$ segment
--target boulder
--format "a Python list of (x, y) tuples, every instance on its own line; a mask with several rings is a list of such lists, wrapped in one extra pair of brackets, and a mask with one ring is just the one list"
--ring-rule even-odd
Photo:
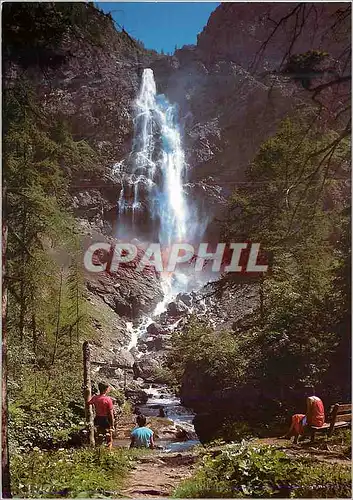
[(112, 364), (117, 366), (120, 368), (132, 368), (135, 361), (134, 357), (131, 352), (125, 349), (120, 349), (120, 351), (116, 354), (116, 358), (114, 359)]
[(197, 435), (202, 444), (209, 442), (219, 437), (219, 433), (221, 428), (224, 423), (224, 415), (216, 413), (200, 413), (195, 416), (193, 420), (193, 424)]
[(164, 333), (164, 329), (163, 328), (160, 324), (156, 323), (151, 323), (147, 328), (147, 333), (150, 335), (155, 336), (160, 335)]
[(183, 303), (189, 307), (191, 307), (192, 303), (192, 298), (191, 294), (187, 293), (180, 293), (179, 295), (178, 293), (177, 299), (178, 299), (183, 302)]
[(139, 405), (144, 404), (146, 403), (148, 399), (148, 395), (147, 394), (144, 390), (140, 389), (126, 389), (125, 392), (125, 396), (128, 400), (130, 402), (135, 405)]
[(184, 422), (179, 422), (175, 425), (176, 429), (176, 437), (177, 439), (186, 440), (194, 440), (198, 439), (194, 426), (190, 423)]
[(168, 304), (167, 311), (168, 315), (174, 317), (178, 317), (183, 315), (187, 313), (188, 312), (188, 308), (185, 303), (180, 300), (176, 301), (175, 301)]
[(126, 317), (130, 319), (133, 317), (133, 309), (132, 304), (120, 296), (118, 295), (113, 297), (114, 299), (114, 309), (117, 314), (121, 316)]
[(136, 378), (140, 377), (145, 380), (153, 380), (155, 376), (157, 371), (160, 367), (160, 363), (155, 359), (154, 359), (146, 355), (142, 357), (137, 361), (136, 361), (133, 367), (134, 373)]
[(158, 351), (162, 349), (163, 347), (164, 342), (163, 341), (163, 337), (159, 336), (160, 337), (152, 337), (146, 340), (145, 344), (146, 344), (148, 350), (153, 350)]
[[(147, 347), (146, 343), (144, 339), (139, 339), (137, 342), (138, 351), (136, 352), (142, 353), (140, 352), (145, 353), (147, 351)], [(135, 357), (137, 359), (138, 359), (136, 355)]]
[(123, 387), (127, 383), (131, 382), (133, 379), (133, 372), (132, 368), (125, 367), (123, 368), (118, 368), (114, 366), (104, 365), (99, 368), (97, 372), (93, 374), (93, 380), (96, 384), (101, 381), (105, 381), (114, 388), (118, 389)]

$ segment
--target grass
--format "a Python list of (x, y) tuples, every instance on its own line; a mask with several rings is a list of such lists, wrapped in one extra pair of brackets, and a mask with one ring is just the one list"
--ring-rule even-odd
[(104, 448), (78, 449), (51, 451), (34, 450), (26, 454), (17, 454), (11, 457), (11, 475), (13, 496), (24, 498), (48, 498), (61, 497), (102, 498), (108, 496), (119, 496), (122, 485), (136, 457), (140, 455), (140, 450), (116, 449), (110, 451)]

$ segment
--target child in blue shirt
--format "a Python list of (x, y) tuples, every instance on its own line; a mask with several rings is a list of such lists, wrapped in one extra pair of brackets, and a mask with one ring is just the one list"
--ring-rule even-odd
[(131, 433), (131, 442), (130, 446), (131, 448), (135, 447), (139, 448), (144, 447), (153, 449), (154, 447), (153, 431), (146, 426), (146, 417), (143, 415), (138, 415), (136, 419), (137, 427), (135, 427)]

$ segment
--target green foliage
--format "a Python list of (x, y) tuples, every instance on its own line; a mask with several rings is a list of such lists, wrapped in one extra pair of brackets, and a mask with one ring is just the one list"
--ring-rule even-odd
[(31, 86), (24, 80), (20, 80), (4, 95), (4, 222), (8, 227), (6, 278), (8, 285), (8, 301), (7, 316), (9, 372), (8, 390), (10, 409), (10, 445), (27, 447), (33, 444), (40, 446), (53, 446), (66, 440), (83, 416), (73, 408), (83, 400), (81, 385), (81, 341), (92, 337), (91, 321), (85, 296), (85, 290), (79, 252), (80, 246), (76, 224), (70, 212), (68, 192), (71, 179), (80, 168), (83, 172), (92, 168), (94, 153), (84, 142), (75, 142), (64, 123), (54, 122), (42, 113)]
[[(326, 405), (338, 400), (349, 401), (349, 342), (350, 334), (348, 307), (350, 288), (349, 268), (350, 264), (349, 240), (345, 202), (340, 200), (334, 206), (331, 201), (331, 176), (350, 160), (348, 143), (339, 139), (335, 133), (323, 133), (312, 125), (312, 116), (310, 112), (291, 120), (284, 120), (276, 134), (263, 144), (247, 172), (248, 183), (236, 189), (230, 201), (229, 215), (224, 228), (223, 241), (258, 241), (270, 259), (270, 272), (253, 285), (258, 294), (258, 305), (246, 324), (236, 324), (233, 332), (214, 332), (202, 323), (192, 322), (183, 332), (174, 334), (167, 363), (185, 394), (196, 394), (195, 404), (200, 406), (220, 428), (219, 436), (224, 438), (229, 429), (237, 426), (236, 421), (240, 419), (253, 420), (252, 424), (273, 423), (275, 418), (282, 422), (304, 402), (300, 389), (305, 384), (315, 384)], [(239, 287), (239, 277), (230, 273), (224, 275), (215, 285), (215, 293)], [(223, 425), (224, 419), (230, 414), (235, 423), (231, 425)], [(235, 400), (226, 399), (228, 388)], [(209, 390), (202, 398), (205, 386)], [(337, 233), (341, 239), (336, 246)]]
[(16, 450), (33, 448), (35, 446), (42, 448), (56, 448), (65, 444), (73, 433), (77, 432), (82, 429), (84, 416), (79, 417), (69, 406), (65, 406), (62, 401), (38, 398), (37, 400), (32, 401), (10, 404), (9, 409), (10, 422), (9, 431), (9, 435), (11, 447)]
[(117, 404), (119, 407), (123, 406), (126, 402), (126, 398), (124, 392), (121, 390), (116, 389), (112, 389), (109, 393), (109, 396), (115, 399)]
[(102, 448), (91, 450), (59, 450), (54, 452), (34, 451), (27, 454), (16, 454), (12, 456), (11, 465), (11, 472), (13, 495), (25, 498), (50, 498), (65, 497), (104, 498), (107, 494), (115, 496), (120, 495), (119, 489), (122, 485), (122, 481), (128, 472), (134, 459), (138, 455), (138, 451), (132, 450), (116, 449), (109, 451)]
[[(319, 383), (329, 364), (327, 358), (335, 348), (334, 324), (338, 317), (330, 316), (327, 306), (333, 292), (337, 260), (330, 237), (343, 222), (342, 215), (324, 207), (324, 199), (329, 188), (328, 178), (331, 172), (347, 160), (348, 148), (346, 144), (340, 144), (331, 150), (332, 137), (305, 131), (304, 135), (301, 127), (286, 120), (277, 135), (263, 146), (250, 171), (250, 176), (269, 181), (256, 193), (250, 193), (242, 209), (240, 220), (248, 229), (250, 238), (257, 238), (273, 256), (272, 272), (263, 284), (264, 302), (264, 347), (268, 346), (273, 361), (272, 372), (280, 375), (272, 381), (283, 385), (279, 378), (292, 365), (294, 371), (302, 377), (310, 377), (305, 382)], [(260, 215), (260, 207), (269, 207)], [(267, 364), (264, 368), (267, 372), (269, 368)]]
[(350, 497), (351, 489), (350, 471), (348, 467), (314, 462), (303, 459), (294, 460), (272, 446), (258, 446), (244, 442), (225, 446), (217, 456), (212, 451), (204, 456), (201, 466), (192, 478), (187, 480), (178, 487), (174, 494), (174, 498), (240, 498), (249, 497), (262, 498), (277, 497), (286, 498), (290, 497), (305, 498)]
[(237, 442), (254, 437), (254, 430), (247, 422), (241, 421), (235, 421), (227, 417), (220, 431), (220, 435), (221, 435), (225, 442)]
[(215, 390), (235, 384), (243, 379), (246, 373), (249, 377), (248, 366), (248, 359), (243, 356), (245, 345), (230, 333), (225, 331), (217, 332), (194, 318), (190, 323), (187, 328), (182, 331), (174, 331), (172, 339), (172, 348), (168, 355), (166, 364), (173, 372), (176, 378), (181, 384), (184, 378), (193, 379), (195, 384), (199, 384), (200, 388), (206, 386), (209, 392)]
[(352, 437), (350, 428), (345, 428), (343, 429), (337, 429), (333, 434), (328, 440), (327, 444), (331, 447), (338, 447), (339, 452), (343, 455), (350, 460), (352, 455)]
[(81, 38), (83, 33), (89, 42), (97, 44), (102, 43), (102, 35), (107, 22), (111, 23), (107, 16), (102, 15), (95, 7), (86, 3), (71, 2), (63, 4), (57, 3), (50, 3), (34, 2), (30, 5), (25, 3), (9, 4), (4, 5), (3, 12), (3, 34), (5, 47), (4, 56), (15, 59), (25, 67), (36, 64), (44, 66), (54, 67), (61, 64), (68, 55), (68, 51), (59, 46), (67, 36)]
[[(30, 349), (26, 350), (21, 349), (21, 355), (19, 346), (11, 348), (9, 362), (11, 373), (8, 390), (9, 394), (9, 436), (10, 448), (14, 450), (36, 446), (46, 448), (56, 448), (60, 446), (65, 446), (78, 431), (83, 428), (84, 417), (82, 389), (80, 381), (82, 376), (81, 359), (81, 352), (77, 348), (62, 360), (57, 359), (54, 364), (48, 367), (38, 366), (38, 362), (33, 364), (33, 355)], [(15, 363), (14, 359), (18, 360), (15, 367)]]
[[(348, 161), (349, 145), (332, 133), (323, 134), (310, 125), (311, 115), (302, 115), (294, 120), (284, 120), (276, 135), (264, 143), (247, 173), (249, 181), (257, 183), (256, 190), (248, 187), (236, 189), (231, 201), (229, 217), (225, 230), (225, 237), (232, 241), (250, 240), (260, 242), (263, 249), (272, 258), (271, 271), (259, 285), (262, 304), (258, 311), (258, 339), (262, 354), (260, 360), (262, 376), (271, 386), (278, 387), (282, 396), (285, 387), (293, 387), (295, 380), (317, 384), (322, 381), (337, 343), (336, 326), (338, 318), (330, 306), (333, 296), (338, 292), (336, 279), (339, 263), (332, 236), (344, 227), (345, 216), (339, 207), (330, 210), (326, 199), (330, 197), (331, 177), (335, 171)], [(219, 286), (232, 286), (232, 275), (225, 275)], [(349, 255), (345, 253), (343, 260), (348, 263)], [(347, 294), (347, 285), (342, 294)]]
[(290, 57), (283, 71), (283, 75), (289, 75), (295, 81), (299, 82), (306, 89), (310, 89), (312, 82), (316, 77), (320, 77), (324, 72), (322, 65), (330, 55), (326, 52), (317, 50), (311, 50), (304, 53), (294, 54)]
[(158, 366), (155, 370), (154, 374), (154, 378), (156, 382), (167, 385), (171, 388), (175, 389), (177, 392), (178, 388), (178, 381), (173, 371), (170, 367), (166, 366), (162, 366), (160, 367)]

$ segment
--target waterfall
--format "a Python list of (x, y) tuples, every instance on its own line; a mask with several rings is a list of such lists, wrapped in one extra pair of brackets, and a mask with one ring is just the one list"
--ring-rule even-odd
[[(134, 104), (134, 135), (131, 153), (124, 169), (123, 183), (118, 202), (118, 226), (117, 237), (123, 239), (137, 239), (142, 243), (150, 241), (160, 243), (166, 254), (172, 244), (192, 239), (192, 232), (196, 225), (191, 216), (192, 210), (189, 210), (183, 188), (186, 175), (186, 165), (180, 130), (178, 123), (177, 107), (169, 102), (165, 96), (157, 93), (153, 70), (148, 68), (143, 71), (140, 89)], [(138, 338), (145, 333), (153, 318), (164, 312), (177, 293), (187, 290), (188, 277), (180, 272), (162, 275), (161, 285), (164, 299), (158, 304), (150, 317), (145, 317), (137, 328), (133, 328), (132, 323), (127, 323), (127, 329), (131, 334), (131, 340), (128, 349), (136, 347)]]
[(130, 167), (122, 188), (118, 204), (119, 220), (123, 222), (118, 230), (118, 236), (124, 237), (128, 234), (139, 239), (147, 238), (151, 239), (158, 238), (159, 243), (167, 249), (174, 242), (184, 242), (187, 235), (188, 210), (183, 190), (183, 184), (185, 180), (185, 161), (180, 132), (177, 120), (177, 111), (176, 106), (171, 104), (164, 95), (157, 95), (153, 71), (148, 68), (143, 70), (141, 87), (134, 106), (134, 139), (129, 163)]

